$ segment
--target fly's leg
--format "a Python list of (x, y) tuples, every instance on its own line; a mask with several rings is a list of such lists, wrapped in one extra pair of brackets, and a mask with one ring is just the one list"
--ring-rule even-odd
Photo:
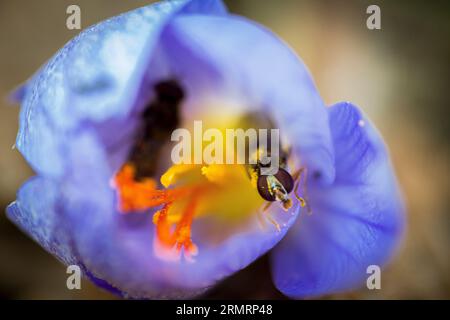
[[(313, 213), (312, 212), (309, 202), (309, 201), (304, 200), (308, 198), (307, 195), (307, 169), (304, 167), (302, 167), (293, 174), (293, 178), (295, 182), (294, 193), (295, 196), (300, 203), (301, 207), (305, 207), (306, 205), (308, 215), (309, 214)], [(305, 197), (300, 197), (298, 194), (298, 189), (300, 185), (300, 178), (303, 174), (304, 177), (302, 185)]]
[(265, 219), (267, 219), (277, 230), (279, 233), (281, 230), (281, 228), (278, 222), (274, 221), (276, 220), (270, 215), (270, 213), (266, 211), (269, 209), (273, 202), (268, 202), (263, 206), (262, 210), (258, 211), (258, 219), (264, 230), (266, 227), (266, 223)]

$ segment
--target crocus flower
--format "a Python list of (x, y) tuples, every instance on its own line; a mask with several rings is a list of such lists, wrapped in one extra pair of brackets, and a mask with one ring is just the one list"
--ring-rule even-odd
[[(79, 265), (86, 276), (99, 286), (128, 298), (178, 298), (199, 295), (222, 279), (243, 268), (271, 249), (272, 279), (279, 290), (290, 297), (318, 296), (351, 289), (364, 284), (368, 265), (383, 265), (391, 256), (400, 236), (403, 223), (402, 202), (386, 148), (378, 132), (358, 108), (347, 101), (326, 108), (304, 64), (279, 38), (257, 23), (228, 13), (220, 0), (163, 1), (110, 19), (87, 29), (67, 44), (16, 93), (21, 102), (20, 125), (16, 146), (36, 173), (18, 192), (16, 201), (7, 208), (8, 217), (43, 247), (64, 263)], [(295, 201), (287, 211), (276, 203), (267, 208), (261, 223), (260, 208), (264, 203), (251, 181), (237, 166), (171, 166), (170, 158), (161, 147), (142, 152), (139, 146), (162, 145), (158, 133), (170, 119), (186, 125), (200, 119), (210, 126), (245, 114), (264, 115), (272, 120), (291, 149), (289, 157), (291, 174), (298, 167), (307, 168), (300, 191), (307, 204)], [(159, 102), (158, 113), (150, 107)]]

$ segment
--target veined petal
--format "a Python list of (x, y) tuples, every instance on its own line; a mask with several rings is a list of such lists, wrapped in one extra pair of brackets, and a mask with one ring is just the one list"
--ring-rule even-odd
[[(135, 298), (177, 298), (194, 296), (205, 291), (224, 278), (245, 267), (274, 246), (285, 234), (296, 218), (297, 210), (293, 216), (287, 216), (285, 212), (280, 212), (276, 217), (282, 226), (279, 232), (270, 224), (267, 229), (260, 229), (257, 221), (248, 222), (253, 225), (234, 232), (226, 239), (218, 243), (213, 243), (208, 239), (198, 236), (201, 225), (194, 227), (193, 240), (197, 245), (199, 252), (194, 261), (181, 260), (176, 262), (164, 261), (155, 255), (153, 247), (156, 236), (153, 227), (151, 213), (129, 219), (116, 219), (108, 221), (109, 227), (98, 224), (94, 226), (90, 224), (83, 225), (79, 224), (79, 230), (76, 234), (76, 238), (79, 243), (86, 243), (81, 251), (81, 258), (87, 261), (87, 266), (97, 278), (102, 279), (114, 287), (120, 288), (126, 297)], [(223, 226), (211, 224), (209, 231), (223, 234)]]
[(134, 106), (143, 76), (147, 67), (154, 47), (164, 26), (174, 15), (187, 13), (223, 14), (226, 10), (220, 0), (188, 1), (182, 0), (163, 2), (137, 9), (102, 22), (87, 29), (64, 46), (25, 86), (20, 118), (20, 127), (16, 143), (17, 147), (31, 165), (37, 172), (54, 176), (62, 175), (65, 167), (62, 157), (64, 145), (70, 138), (70, 133), (79, 130), (80, 126), (87, 126), (113, 119), (125, 117)]
[(363, 284), (368, 275), (366, 272), (369, 265), (383, 265), (392, 254), (400, 236), (403, 225), (403, 205), (395, 177), (382, 139), (370, 123), (355, 106), (348, 103), (340, 103), (329, 108), (330, 124), (336, 156), (336, 179), (332, 186), (324, 187), (315, 185), (308, 191), (313, 214), (302, 218), (291, 230), (288, 235), (273, 252), (273, 276), (277, 287), (286, 295), (294, 297), (315, 296), (347, 290)]
[(70, 234), (65, 227), (64, 218), (60, 213), (61, 203), (59, 197), (59, 192), (57, 184), (52, 180), (40, 177), (33, 177), (22, 186), (17, 195), (17, 199), (7, 207), (7, 217), (50, 253), (54, 255), (65, 264), (75, 264), (79, 263), (71, 244)]

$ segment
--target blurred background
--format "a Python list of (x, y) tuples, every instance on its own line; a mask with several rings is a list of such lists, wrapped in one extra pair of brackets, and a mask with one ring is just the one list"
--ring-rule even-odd
[[(379, 128), (386, 140), (405, 196), (408, 213), (408, 226), (404, 241), (395, 258), (382, 273), (382, 289), (370, 291), (364, 288), (351, 293), (331, 296), (324, 298), (393, 299), (450, 299), (450, 188), (449, 109), (450, 49), (450, 4), (444, 1), (376, 1), (227, 0), (227, 4), (233, 13), (244, 15), (269, 27), (289, 44), (302, 58), (311, 71), (321, 94), (327, 104), (345, 100), (352, 101), (364, 110)], [(14, 200), (16, 191), (32, 172), (18, 152), (12, 149), (18, 127), (18, 108), (7, 101), (8, 93), (31, 75), (78, 31), (66, 29), (66, 7), (72, 3), (81, 6), (83, 28), (109, 17), (152, 2), (141, 0), (45, 0), (37, 1), (15, 0), (0, 0), (0, 203), (1, 211)], [(0, 298), (15, 299), (113, 299), (113, 296), (95, 287), (87, 281), (83, 281), (81, 290), (67, 291), (65, 267), (16, 228), (1, 214), (0, 219)], [(272, 285), (267, 257), (262, 257), (246, 269), (226, 280), (207, 294), (204, 298), (220, 298), (285, 299)], [(366, 25), (366, 7), (376, 3), (381, 9), (381, 30), (367, 30)]]

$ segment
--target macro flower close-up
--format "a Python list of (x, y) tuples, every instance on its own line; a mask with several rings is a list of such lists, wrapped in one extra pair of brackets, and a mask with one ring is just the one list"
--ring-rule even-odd
[[(221, 0), (181, 0), (157, 2), (113, 17), (86, 28), (66, 44), (33, 75), (12, 93), (12, 98), (20, 104), (19, 128), (14, 146), (33, 170), (33, 175), (18, 189), (16, 199), (6, 207), (6, 215), (14, 224), (65, 265), (78, 265), (86, 279), (119, 297), (130, 299), (167, 299), (192, 298), (204, 295), (221, 282), (267, 254), (270, 267), (265, 275), (284, 296), (295, 299), (312, 298), (352, 291), (365, 285), (371, 267), (383, 268), (396, 253), (403, 237), (406, 218), (402, 192), (392, 165), (388, 148), (376, 126), (356, 104), (346, 101), (324, 102), (308, 68), (289, 45), (263, 25), (229, 11)], [(278, 133), (277, 137), (268, 139), (270, 164), (261, 161), (261, 132)], [(244, 134), (244, 154), (257, 160), (251, 163), (237, 161), (239, 133)], [(260, 135), (251, 149), (252, 129)], [(267, 168), (275, 165), (276, 171), (264, 173)]]

